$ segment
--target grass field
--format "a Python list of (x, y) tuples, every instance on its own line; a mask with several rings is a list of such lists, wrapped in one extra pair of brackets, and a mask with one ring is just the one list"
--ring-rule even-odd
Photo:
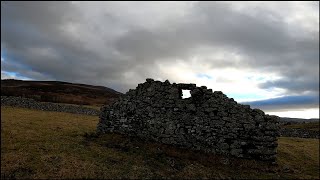
[(309, 122), (311, 123), (297, 124), (293, 124), (284, 126), (285, 128), (300, 129), (304, 129), (308, 130), (319, 131), (319, 122)]
[(55, 112), (49, 112), (18, 108), (6, 107), (1, 107), (1, 179), (10, 178), (40, 178), (44, 179), (51, 178), (148, 178), (246, 178), (270, 178), (319, 179), (319, 139), (279, 138), (278, 157), (278, 166), (272, 166), (267, 163), (241, 159), (228, 159), (220, 156), (180, 149), (156, 143), (144, 141), (115, 134), (107, 134), (99, 137), (93, 136), (99, 117)]

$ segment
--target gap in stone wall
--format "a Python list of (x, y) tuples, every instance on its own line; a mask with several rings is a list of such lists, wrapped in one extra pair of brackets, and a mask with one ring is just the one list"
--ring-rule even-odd
[(190, 98), (191, 96), (190, 90), (191, 92), (191, 90), (186, 89), (182, 89), (182, 99)]

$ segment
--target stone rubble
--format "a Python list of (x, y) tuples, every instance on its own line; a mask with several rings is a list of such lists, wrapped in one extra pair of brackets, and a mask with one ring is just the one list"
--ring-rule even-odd
[[(97, 126), (97, 133), (103, 133), (114, 132), (142, 138), (176, 146), (231, 156), (270, 161), (275, 161), (277, 152), (277, 138), (279, 135), (279, 117), (267, 115), (262, 111), (258, 109), (251, 109), (249, 105), (243, 105), (239, 104), (231, 98), (229, 98), (220, 91), (213, 92), (204, 86), (198, 87), (195, 84), (171, 83), (167, 80), (164, 82), (148, 79), (143, 84), (139, 84), (136, 89), (131, 89), (117, 101), (111, 105), (101, 107), (100, 120)], [(182, 99), (182, 90), (190, 90), (191, 97), (186, 99)]]

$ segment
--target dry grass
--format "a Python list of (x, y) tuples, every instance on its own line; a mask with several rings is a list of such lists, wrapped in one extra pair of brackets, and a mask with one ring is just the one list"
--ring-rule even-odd
[(148, 178), (247, 178), (310, 178), (315, 179), (319, 178), (319, 141), (315, 139), (279, 138), (279, 147), (278, 166), (272, 166), (266, 163), (240, 159), (228, 159), (223, 157), (171, 147), (152, 142), (145, 142), (139, 139), (116, 134), (107, 134), (97, 138), (94, 133), (99, 117), (55, 112), (48, 112), (18, 108), (6, 107), (1, 107), (1, 178), (40, 178), (44, 179), (51, 178)]
[(319, 179), (319, 139), (310, 139), (298, 138), (280, 137), (280, 144), (278, 150), (278, 163), (288, 168), (289, 173), (286, 174), (288, 178), (295, 178), (297, 174), (301, 174), (300, 178), (315, 178)]

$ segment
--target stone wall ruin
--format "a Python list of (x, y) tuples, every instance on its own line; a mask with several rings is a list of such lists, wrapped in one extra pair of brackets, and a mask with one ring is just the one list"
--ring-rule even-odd
[[(198, 87), (194, 84), (175, 83), (171, 84), (167, 79), (165, 82), (155, 81), (152, 79), (147, 79), (145, 83), (138, 85), (136, 89), (130, 89), (126, 94), (122, 95), (118, 101), (109, 106), (105, 106), (101, 108), (100, 120), (97, 127), (98, 133), (116, 132), (155, 141), (180, 147), (193, 149), (208, 152), (245, 158), (273, 161), (276, 159), (277, 138), (279, 135), (279, 117), (267, 115), (262, 111), (258, 109), (251, 109), (249, 105), (242, 105), (218, 91), (213, 92), (204, 86)], [(190, 90), (191, 98), (182, 99), (182, 89)]]

